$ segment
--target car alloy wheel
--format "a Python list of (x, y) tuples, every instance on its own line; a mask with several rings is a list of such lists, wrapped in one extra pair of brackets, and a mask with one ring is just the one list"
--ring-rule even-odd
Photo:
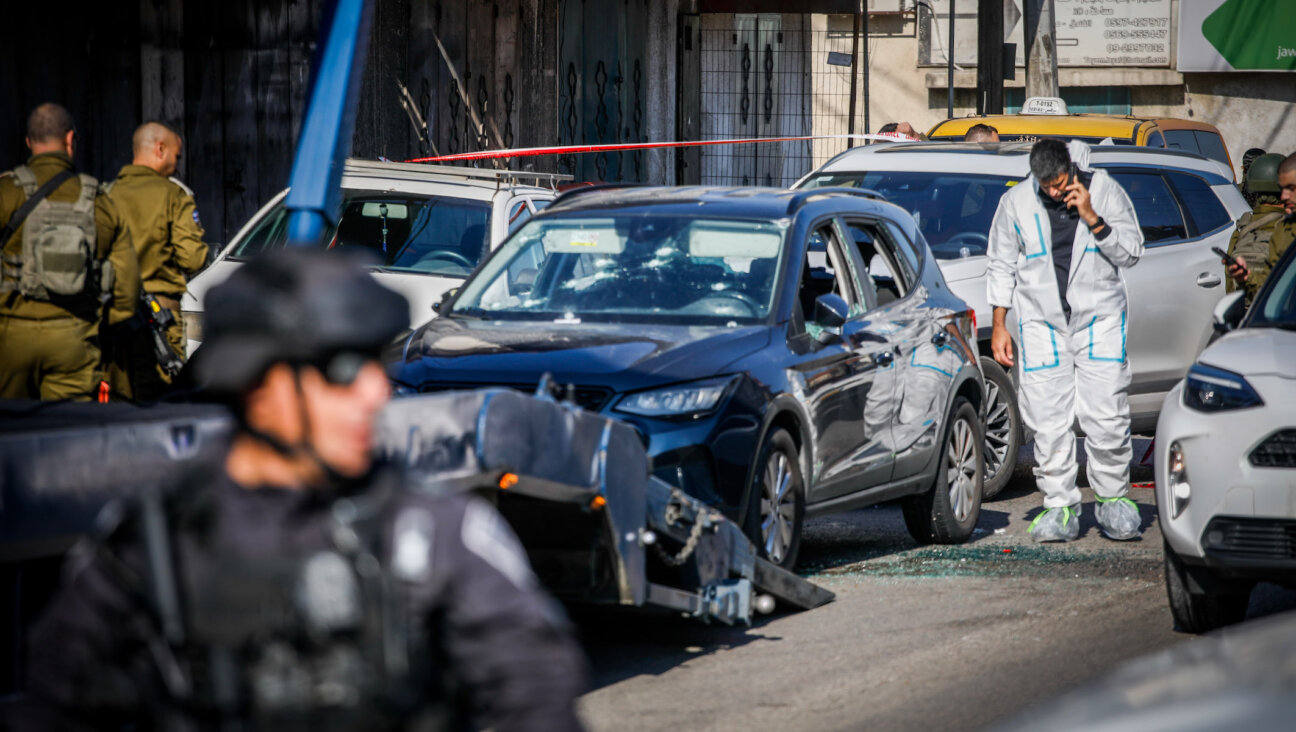
[(984, 460), (985, 464), (984, 499), (989, 499), (997, 495), (1007, 484), (1011, 478), (1016, 464), (1016, 457), (1022, 443), (1020, 423), (1020, 415), (1015, 388), (1009, 376), (1000, 365), (988, 358), (981, 358), (981, 364), (987, 390), (986, 396), (987, 412), (984, 428)]
[(974, 494), (978, 487), (977, 477), (979, 468), (976, 452), (978, 448), (974, 427), (963, 419), (959, 419), (953, 425), (951, 437), (946, 446), (946, 457), (947, 483), (951, 511), (957, 522), (965, 522), (973, 511), (979, 509), (979, 502)]
[(756, 544), (761, 556), (782, 567), (789, 569), (794, 566), (799, 549), (805, 507), (803, 483), (795, 444), (785, 430), (777, 429), (772, 432), (765, 442), (749, 509), (747, 525), (749, 538)]
[(921, 494), (909, 496), (902, 501), (902, 512), (906, 527), (913, 538), (920, 543), (961, 543), (970, 538), (979, 517), (983, 493), (984, 451), (979, 447), (982, 443), (981, 422), (978, 412), (967, 399), (957, 396), (946, 422), (942, 446), (934, 465), (934, 474), (929, 488)]

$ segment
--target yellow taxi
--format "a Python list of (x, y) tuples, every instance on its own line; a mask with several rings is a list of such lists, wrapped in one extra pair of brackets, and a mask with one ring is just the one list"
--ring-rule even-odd
[(932, 127), (927, 136), (930, 140), (961, 141), (972, 126), (984, 123), (996, 128), (1002, 141), (1028, 140), (1039, 137), (1078, 139), (1095, 144), (1109, 138), (1116, 144), (1178, 149), (1221, 161), (1233, 167), (1230, 155), (1218, 129), (1210, 124), (1191, 120), (1094, 114), (1070, 114), (1061, 99), (1033, 97), (1025, 101), (1021, 113), (1009, 115), (989, 115), (945, 120)]

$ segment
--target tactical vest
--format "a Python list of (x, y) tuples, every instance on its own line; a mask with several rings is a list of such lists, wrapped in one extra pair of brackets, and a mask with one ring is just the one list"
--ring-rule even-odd
[[(175, 537), (174, 583), (179, 599), (180, 638), (171, 638), (175, 666), (183, 682), (171, 690), (176, 705), (187, 718), (278, 732), (399, 729), (416, 720), (430, 730), (442, 726), (429, 669), (433, 666), (422, 618), (413, 617), (397, 582), (379, 559), (380, 526), (384, 505), (334, 505), (330, 547), (305, 555), (249, 556), (211, 542), (212, 527), (194, 511), (183, 508), (170, 535)], [(148, 553), (153, 557), (159, 549), (150, 543)]]
[(1272, 238), (1277, 222), (1284, 217), (1284, 212), (1278, 211), (1255, 217), (1253, 212), (1247, 212), (1238, 220), (1239, 233), (1234, 252), (1240, 252), (1254, 261), (1254, 253), (1259, 252), (1267, 255), (1269, 243)]
[[(14, 256), (8, 242), (0, 242), (4, 249), (0, 282), (0, 293), (16, 290), (29, 299), (48, 301), (55, 297), (95, 296), (112, 291), (112, 273), (111, 263), (97, 258), (96, 239), (95, 198), (99, 188), (98, 181), (90, 175), (80, 174), (81, 190), (76, 202), (52, 201), (47, 197), (38, 203), (24, 221), (20, 255)], [(32, 170), (26, 165), (15, 168), (12, 175), (30, 199), (40, 187)]]

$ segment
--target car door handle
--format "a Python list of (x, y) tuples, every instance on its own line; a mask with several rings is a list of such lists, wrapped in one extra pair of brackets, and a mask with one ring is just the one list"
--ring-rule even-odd
[(890, 366), (894, 360), (894, 354), (889, 350), (876, 353), (873, 356), (874, 362), (879, 366), (883, 367)]
[(948, 338), (947, 333), (942, 331), (932, 335), (931, 342), (938, 347), (942, 347), (946, 345)]
[(1219, 286), (1221, 283), (1221, 278), (1215, 274), (1207, 272), (1201, 272), (1196, 279), (1196, 284), (1201, 287), (1208, 288)]

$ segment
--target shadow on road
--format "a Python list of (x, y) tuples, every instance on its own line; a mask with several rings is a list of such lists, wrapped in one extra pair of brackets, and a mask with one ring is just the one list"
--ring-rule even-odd
[(763, 634), (762, 630), (770, 621), (786, 616), (788, 612), (780, 609), (767, 616), (756, 616), (751, 627), (702, 624), (695, 620), (671, 614), (604, 608), (569, 608), (591, 665), (592, 690), (612, 685), (629, 678), (644, 675), (660, 675), (692, 660), (754, 643), (783, 641), (782, 637)]

